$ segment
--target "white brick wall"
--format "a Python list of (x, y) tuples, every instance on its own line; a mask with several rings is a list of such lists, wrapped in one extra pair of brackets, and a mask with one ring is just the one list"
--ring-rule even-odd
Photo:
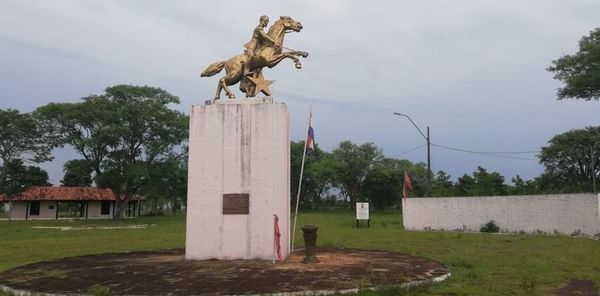
[(595, 235), (600, 233), (600, 220), (599, 216), (600, 200), (600, 195), (590, 194), (559, 194), (552, 195), (510, 196), (470, 197), (420, 198), (410, 198), (405, 201), (403, 211), (404, 228), (411, 230), (422, 230), (426, 229), (439, 230), (451, 230), (462, 229), (470, 231), (479, 231), (482, 225), (493, 219), (503, 232), (517, 232), (521, 231), (530, 232), (542, 231), (551, 234), (557, 232), (563, 234), (571, 234), (577, 231), (587, 235)]

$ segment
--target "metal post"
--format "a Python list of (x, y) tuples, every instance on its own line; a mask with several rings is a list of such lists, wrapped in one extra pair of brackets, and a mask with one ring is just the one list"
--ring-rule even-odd
[(427, 126), (427, 135), (425, 135), (408, 115), (396, 112), (392, 113), (398, 116), (402, 116), (407, 118), (419, 132), (423, 137), (426, 141), (427, 145), (427, 164), (428, 170), (427, 183), (427, 196), (431, 196), (432, 187), (432, 183), (431, 176), (432, 176), (431, 169), (431, 162), (430, 151), (431, 143), (430, 139), (429, 126)]
[(432, 186), (432, 182), (431, 178), (432, 174), (431, 169), (431, 161), (430, 146), (431, 148), (430, 141), (430, 130), (428, 125), (427, 127), (427, 159), (428, 173), (427, 177), (428, 185), (427, 196), (431, 198)]
[[(305, 160), (307, 145), (307, 137), (304, 142), (303, 154), (301, 168), (299, 181), (297, 194), (295, 212), (294, 217), (294, 221), (292, 230), (291, 245), (291, 253), (295, 252), (294, 251), (294, 246), (295, 234), (298, 212), (300, 195), (304, 168)], [(312, 110), (309, 113), (308, 126), (310, 127), (311, 124)]]
[(590, 148), (591, 164), (592, 183), (593, 190), (593, 194), (597, 192), (596, 187), (596, 182), (595, 163), (594, 152), (593, 147)]

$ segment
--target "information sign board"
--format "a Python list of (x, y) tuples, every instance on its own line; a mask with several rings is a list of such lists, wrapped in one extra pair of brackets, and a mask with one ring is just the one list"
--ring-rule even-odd
[(369, 203), (367, 202), (357, 202), (356, 205), (356, 219), (359, 220), (369, 220)]

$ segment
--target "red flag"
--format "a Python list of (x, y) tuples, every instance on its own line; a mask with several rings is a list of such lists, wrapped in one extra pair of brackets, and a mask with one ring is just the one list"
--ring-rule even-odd
[(275, 241), (274, 242), (277, 255), (278, 259), (281, 261), (285, 260), (281, 252), (280, 238), (281, 236), (280, 230), (278, 222), (279, 222), (279, 219), (277, 215), (274, 215), (274, 231), (275, 235), (274, 237)]
[(407, 185), (410, 190), (414, 189), (413, 188), (412, 183), (408, 174), (407, 171), (404, 171), (404, 177), (403, 194), (403, 198), (407, 198), (408, 197), (406, 189)]

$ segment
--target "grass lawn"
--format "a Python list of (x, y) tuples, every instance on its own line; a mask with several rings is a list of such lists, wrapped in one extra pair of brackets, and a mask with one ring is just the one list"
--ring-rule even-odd
[[(413, 293), (419, 295), (544, 295), (551, 289), (562, 286), (568, 279), (581, 279), (594, 281), (600, 287), (600, 241), (560, 236), (473, 234), (453, 232), (414, 232), (402, 230), (401, 216), (396, 212), (372, 213), (372, 228), (354, 228), (354, 214), (349, 212), (317, 212), (301, 213), (298, 224), (316, 224), (320, 225), (318, 245), (323, 246), (391, 250), (428, 257), (441, 262), (450, 268), (452, 275), (448, 280), (425, 289), (419, 289)], [(69, 221), (0, 221), (0, 271), (32, 262), (88, 254), (142, 250), (154, 250), (184, 247), (185, 218), (181, 216), (166, 216), (162, 217), (143, 217), (119, 222), (95, 220)], [(81, 230), (65, 231), (50, 229), (35, 229), (34, 226), (82, 226), (91, 224), (98, 226), (120, 226), (144, 224), (152, 225), (144, 229)], [(303, 244), (299, 229), (296, 241), (297, 246)], [(375, 295), (367, 292), (360, 294)], [(397, 290), (388, 293), (397, 294)]]

